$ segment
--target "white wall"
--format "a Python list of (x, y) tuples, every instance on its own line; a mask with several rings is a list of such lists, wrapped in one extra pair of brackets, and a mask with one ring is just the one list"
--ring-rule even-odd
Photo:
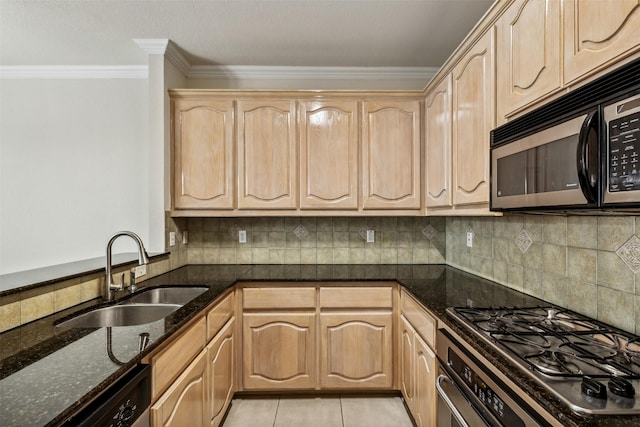
[[(104, 256), (107, 240), (116, 230), (127, 229), (139, 233), (144, 241), (148, 241), (149, 140), (148, 135), (148, 83), (146, 79), (1, 79), (0, 84), (0, 274), (4, 274), (100, 256)], [(120, 239), (113, 252), (134, 251), (135, 247), (126, 239)]]

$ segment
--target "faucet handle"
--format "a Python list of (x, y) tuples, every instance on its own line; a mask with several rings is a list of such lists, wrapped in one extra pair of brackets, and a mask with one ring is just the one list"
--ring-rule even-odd
[(137, 288), (135, 280), (135, 268), (132, 268), (130, 271), (130, 284), (129, 289), (131, 294), (132, 293), (136, 292)]

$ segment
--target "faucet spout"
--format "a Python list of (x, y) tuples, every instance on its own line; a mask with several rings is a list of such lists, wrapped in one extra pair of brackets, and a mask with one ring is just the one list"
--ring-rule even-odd
[(112, 247), (115, 240), (121, 236), (128, 236), (136, 242), (138, 246), (138, 259), (139, 265), (148, 264), (149, 262), (149, 258), (141, 238), (135, 233), (128, 231), (121, 231), (114, 234), (109, 240), (107, 244), (106, 253), (107, 260), (106, 265), (105, 296), (107, 301), (111, 301), (113, 298), (113, 291), (118, 290), (122, 290), (125, 284), (117, 284), (113, 283), (112, 270)]

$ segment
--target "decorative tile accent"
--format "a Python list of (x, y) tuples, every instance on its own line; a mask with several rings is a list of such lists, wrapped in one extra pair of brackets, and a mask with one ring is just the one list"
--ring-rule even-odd
[(634, 235), (626, 241), (616, 252), (616, 253), (620, 258), (634, 274), (640, 272), (640, 238)]
[(233, 225), (233, 226), (228, 229), (228, 232), (232, 238), (232, 239), (236, 240), (238, 239), (239, 231), (241, 230), (239, 226), (236, 224)]
[(437, 234), (437, 230), (430, 224), (423, 229), (422, 230), (423, 235), (429, 240), (433, 240), (431, 239)]
[(521, 229), (520, 233), (516, 236), (515, 241), (516, 244), (523, 254), (526, 253), (529, 248), (533, 242), (531, 238), (525, 229)]
[(359, 235), (366, 241), (367, 239), (367, 231), (369, 228), (366, 224), (364, 225), (362, 225), (358, 230)]
[(308, 236), (309, 233), (307, 229), (301, 224), (295, 228), (293, 232), (296, 237), (301, 240)]

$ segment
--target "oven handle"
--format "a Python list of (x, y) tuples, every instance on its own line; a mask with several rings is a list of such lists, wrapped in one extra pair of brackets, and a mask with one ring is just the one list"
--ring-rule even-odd
[(446, 382), (450, 383), (454, 388), (455, 386), (449, 377), (445, 375), (438, 375), (436, 383), (436, 388), (439, 394), (448, 407), (452, 414), (460, 425), (462, 427), (469, 427), (469, 425), (466, 421), (444, 389), (443, 390), (442, 383), (446, 381)]

